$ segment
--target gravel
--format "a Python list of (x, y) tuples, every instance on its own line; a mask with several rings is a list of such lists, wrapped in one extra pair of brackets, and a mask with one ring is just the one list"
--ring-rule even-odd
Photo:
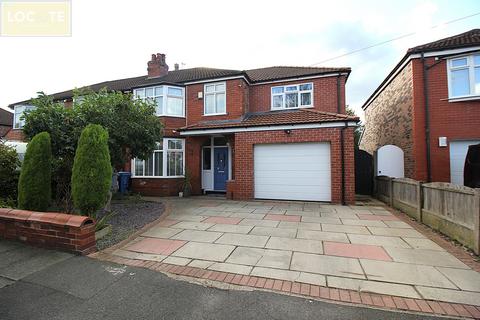
[[(112, 233), (97, 241), (97, 248), (101, 250), (111, 246), (125, 239), (130, 235), (147, 224), (159, 218), (164, 213), (164, 206), (162, 203), (139, 200), (122, 200), (112, 201), (112, 211), (116, 214), (108, 220), (108, 224), (112, 225)], [(100, 219), (105, 213), (98, 213), (98, 219)]]

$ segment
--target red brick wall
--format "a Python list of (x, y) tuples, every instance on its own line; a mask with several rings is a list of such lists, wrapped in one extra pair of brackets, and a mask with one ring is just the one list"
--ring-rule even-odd
[(178, 196), (179, 191), (181, 191), (182, 178), (132, 178), (132, 183), (131, 187), (133, 192), (141, 194), (147, 196)]
[[(314, 108), (318, 110), (337, 113), (337, 79), (336, 75), (331, 77), (324, 77), (315, 79), (299, 80), (294, 80), (277, 83), (254, 85), (250, 87), (250, 112), (263, 112), (271, 110), (271, 88), (275, 86), (306, 83), (312, 82), (314, 86), (314, 96), (313, 98)], [(346, 77), (341, 75), (340, 91), (341, 103), (341, 113), (345, 113), (345, 85)]]
[(187, 86), (186, 92), (187, 118), (187, 124), (192, 124), (201, 121), (221, 120), (228, 119), (236, 119), (241, 117), (245, 113), (248, 108), (248, 86), (243, 79), (226, 80), (226, 115), (212, 116), (204, 116), (204, 103), (205, 97), (201, 99), (198, 98), (198, 92), (203, 92), (205, 83), (191, 85)]
[[(448, 145), (451, 141), (460, 140), (470, 140), (468, 139), (480, 140), (480, 100), (457, 102), (448, 102), (447, 64), (444, 59), (443, 61), (429, 69), (428, 79), (429, 81), (428, 85), (430, 117), (431, 165), (432, 181), (450, 182), (450, 166), (449, 147), (438, 147), (438, 138), (443, 136), (447, 137)], [(416, 180), (427, 180), (426, 148), (425, 135), (425, 113), (423, 83), (423, 67), (420, 59), (414, 59), (413, 64), (414, 90), (414, 123), (415, 155), (417, 160), (416, 175)], [(427, 58), (427, 64), (432, 65), (437, 62), (432, 58)]]
[(22, 130), (20, 129), (12, 129), (6, 134), (5, 139), (9, 140), (20, 141), (25, 141), (25, 136)]
[(175, 117), (159, 117), (159, 121), (161, 121), (163, 125), (163, 128), (164, 132), (163, 133), (165, 137), (174, 137), (179, 136), (178, 132), (176, 131), (177, 129), (185, 126), (186, 124), (186, 120), (185, 118)]
[[(255, 144), (280, 143), (321, 142), (329, 142), (331, 146), (331, 177), (332, 203), (340, 203), (342, 197), (341, 178), (342, 180), (341, 166), (340, 128), (322, 128), (320, 129), (292, 130), (290, 134), (287, 134), (282, 131), (244, 132), (235, 134), (235, 154), (234, 159), (236, 168), (235, 173), (235, 180), (230, 181), (227, 186), (228, 192), (232, 194), (234, 199), (250, 199), (254, 197), (254, 161), (253, 156)], [(354, 128), (347, 128), (344, 133), (345, 141), (344, 147), (345, 153), (345, 202), (350, 203), (355, 203), (354, 151)]]

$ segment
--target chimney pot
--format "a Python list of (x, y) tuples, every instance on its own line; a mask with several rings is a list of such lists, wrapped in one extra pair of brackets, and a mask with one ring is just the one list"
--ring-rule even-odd
[(175, 71), (178, 71), (179, 69), (179, 64), (177, 63), (175, 63), (174, 66)]
[(147, 68), (148, 76), (149, 78), (160, 77), (166, 75), (168, 72), (169, 67), (166, 63), (165, 54), (158, 53), (156, 54), (152, 54), (151, 59), (147, 64)]

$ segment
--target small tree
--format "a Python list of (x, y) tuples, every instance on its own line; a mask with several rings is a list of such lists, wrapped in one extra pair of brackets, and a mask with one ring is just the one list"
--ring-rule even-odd
[(0, 200), (12, 200), (17, 199), (18, 177), (20, 162), (18, 158), (18, 155), (14, 147), (6, 145), (3, 141), (0, 140), (0, 181), (1, 185), (0, 190)]
[(112, 177), (112, 169), (110, 159), (108, 144), (108, 132), (100, 126), (91, 124), (86, 127), (81, 133), (77, 148), (75, 155), (72, 173), (72, 193), (74, 206), (80, 210), (81, 214), (95, 218), (95, 213), (106, 204), (107, 199)]
[(46, 211), (50, 205), (51, 197), (51, 143), (50, 136), (46, 131), (38, 134), (28, 143), (27, 148), (19, 178), (18, 189), (18, 207), (22, 209), (40, 211)]

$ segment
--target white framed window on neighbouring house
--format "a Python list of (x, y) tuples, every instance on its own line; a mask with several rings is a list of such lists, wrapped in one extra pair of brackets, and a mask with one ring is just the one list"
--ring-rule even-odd
[(204, 115), (217, 115), (226, 114), (226, 82), (220, 82), (222, 83), (205, 84), (204, 89)]
[(154, 101), (156, 106), (156, 116), (164, 116), (185, 117), (185, 109), (184, 88), (178, 87), (169, 86), (163, 85), (165, 86), (159, 86), (143, 88), (138, 88), (133, 90), (134, 96), (135, 98), (140, 99)]
[(168, 138), (164, 138), (161, 142), (157, 143), (157, 148), (148, 159), (143, 160), (138, 158), (132, 159), (132, 177), (138, 177), (161, 178), (183, 177), (185, 165), (184, 161), (185, 149), (185, 139)]
[(480, 97), (480, 53), (466, 56), (452, 58), (447, 60), (448, 72), (449, 98), (459, 98)]
[(14, 107), (14, 117), (13, 128), (16, 129), (22, 129), (25, 124), (25, 119), (22, 117), (25, 113), (35, 109), (36, 108), (35, 106), (25, 105), (18, 105)]
[(305, 83), (301, 84), (298, 84), (282, 86), (276, 86), (271, 88), (271, 109), (274, 110), (290, 109), (299, 108), (307, 108), (313, 106), (313, 83)]

